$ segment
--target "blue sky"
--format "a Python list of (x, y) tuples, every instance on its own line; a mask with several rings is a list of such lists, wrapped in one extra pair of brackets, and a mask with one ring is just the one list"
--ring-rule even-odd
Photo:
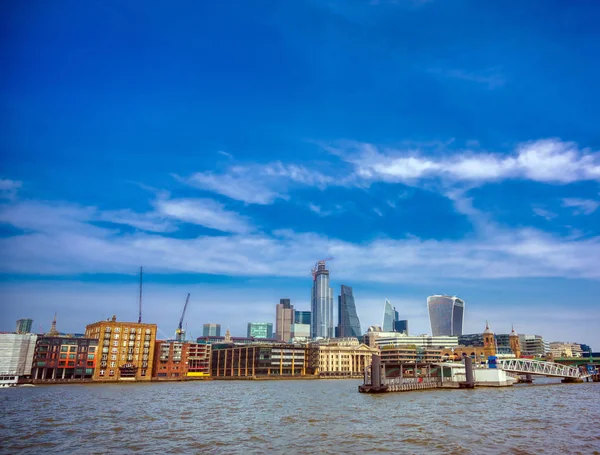
[(600, 8), (596, 2), (503, 2), (396, 0), (334, 1), (192, 2), (166, 6), (139, 2), (35, 2), (0, 5), (1, 170), (0, 174), (1, 330), (12, 330), (17, 317), (31, 317), (46, 330), (56, 310), (62, 331), (82, 332), (86, 324), (114, 314), (130, 321), (137, 317), (137, 267), (145, 265), (144, 320), (157, 322), (165, 337), (175, 330), (187, 291), (192, 293), (187, 330), (197, 337), (204, 322), (219, 322), (241, 336), (248, 321), (273, 321), (278, 298), (291, 297), (297, 309), (309, 309), (310, 269), (316, 260), (331, 256), (332, 285), (353, 285), (362, 326), (381, 323), (384, 297), (390, 298), (415, 334), (429, 332), (425, 304), (427, 295), (441, 291), (466, 299), (466, 331), (481, 331), (487, 318), (495, 330), (542, 334), (550, 340), (577, 341), (600, 347), (600, 282), (600, 113), (600, 34), (596, 22)]

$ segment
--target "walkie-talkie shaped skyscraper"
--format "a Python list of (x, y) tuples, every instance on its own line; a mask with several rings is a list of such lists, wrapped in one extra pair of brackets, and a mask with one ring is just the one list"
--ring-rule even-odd
[(465, 306), (465, 302), (456, 296), (437, 295), (433, 295), (427, 298), (427, 302), (432, 332), (432, 336), (461, 336), (462, 334)]

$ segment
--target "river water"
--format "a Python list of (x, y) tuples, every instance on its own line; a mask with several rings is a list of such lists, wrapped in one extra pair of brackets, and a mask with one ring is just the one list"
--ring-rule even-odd
[(286, 381), (204, 381), (181, 383), (67, 385), (14, 388), (1, 390), (0, 454), (131, 454), (221, 454), (271, 453), (300, 454), (312, 453), (491, 454), (600, 454), (600, 383), (536, 385), (520, 385), (507, 388), (479, 388), (472, 390), (435, 390), (377, 395), (358, 394), (359, 380), (290, 380)]

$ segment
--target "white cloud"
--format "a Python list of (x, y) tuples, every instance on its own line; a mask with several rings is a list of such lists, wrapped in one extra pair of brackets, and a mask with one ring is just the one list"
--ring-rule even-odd
[(99, 214), (97, 219), (100, 221), (104, 221), (116, 224), (128, 225), (144, 231), (157, 232), (171, 232), (177, 230), (177, 227), (170, 221), (155, 212), (137, 213), (128, 209), (122, 209), (124, 210), (110, 211), (105, 211)]
[(539, 207), (535, 207), (534, 206), (533, 211), (536, 215), (544, 218), (549, 221), (557, 217), (557, 214), (550, 211), (546, 209)]
[(241, 233), (246, 233), (252, 230), (251, 226), (245, 218), (234, 212), (226, 210), (223, 205), (211, 199), (204, 199), (200, 198), (190, 199), (173, 199), (159, 198), (154, 204), (157, 212), (162, 216), (185, 222), (199, 225), (224, 232)]
[(444, 156), (424, 156), (416, 150), (407, 150), (385, 149), (381, 151), (371, 144), (355, 143), (345, 143), (340, 148), (328, 147), (330, 151), (353, 165), (357, 175), (367, 181), (399, 182), (408, 184), (427, 179), (440, 179), (447, 182), (462, 182), (476, 184), (488, 181), (496, 181), (510, 179), (526, 179), (546, 183), (565, 184), (577, 181), (600, 180), (600, 153), (578, 148), (576, 144), (555, 139), (547, 139), (520, 144), (514, 154), (475, 153), (466, 151)]
[(498, 68), (492, 68), (480, 71), (469, 71), (462, 69), (448, 69), (432, 68), (428, 72), (447, 78), (456, 79), (484, 85), (490, 90), (504, 86), (506, 81)]
[(7, 199), (11, 200), (15, 198), (18, 192), (22, 186), (22, 182), (14, 180), (6, 179), (0, 179), (0, 199)]
[(562, 207), (570, 207), (575, 209), (573, 213), (576, 215), (584, 214), (585, 215), (589, 215), (596, 211), (596, 209), (600, 206), (600, 202), (595, 200), (575, 198), (563, 198), (562, 201)]

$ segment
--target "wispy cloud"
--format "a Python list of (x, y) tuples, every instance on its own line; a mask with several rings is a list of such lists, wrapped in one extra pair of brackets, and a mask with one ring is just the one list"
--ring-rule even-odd
[(562, 201), (562, 206), (567, 207), (574, 208), (573, 213), (576, 215), (589, 215), (596, 211), (596, 210), (600, 205), (600, 201), (588, 199), (572, 198), (563, 198)]
[(435, 74), (445, 78), (456, 79), (474, 83), (484, 85), (491, 90), (504, 86), (506, 82), (505, 78), (498, 68), (493, 68), (480, 71), (469, 71), (462, 69), (452, 69), (430, 68), (429, 73)]
[(464, 151), (442, 156), (426, 156), (415, 150), (379, 149), (374, 145), (366, 143), (345, 143), (338, 147), (328, 147), (330, 151), (353, 165), (357, 176), (366, 181), (400, 182), (410, 184), (427, 179), (440, 179), (450, 182), (462, 182), (478, 184), (488, 181), (497, 181), (509, 179), (522, 179), (555, 184), (565, 184), (577, 181), (600, 180), (600, 153), (578, 148), (577, 144), (556, 139), (547, 139), (520, 144), (512, 154), (480, 153)]
[(18, 192), (22, 186), (22, 182), (14, 180), (6, 179), (0, 179), (0, 199), (8, 199), (10, 200), (15, 198)]
[(541, 207), (535, 207), (532, 209), (535, 215), (542, 217), (549, 221), (557, 217), (558, 216), (557, 214), (550, 211)]

